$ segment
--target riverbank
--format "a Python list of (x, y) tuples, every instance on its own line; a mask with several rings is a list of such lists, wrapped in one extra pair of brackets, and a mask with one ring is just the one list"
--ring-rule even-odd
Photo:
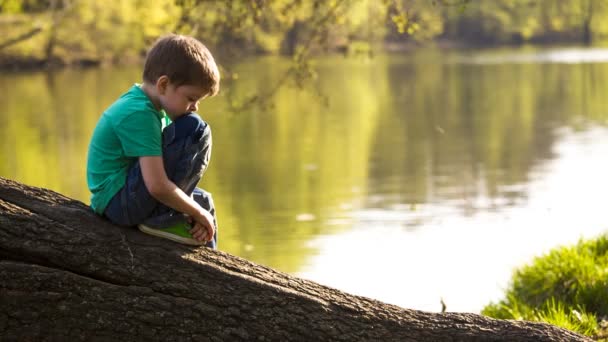
[(492, 303), (484, 308), (482, 314), (495, 318), (537, 321), (549, 323), (604, 341), (608, 341), (608, 234), (594, 239), (581, 241), (575, 246), (557, 248), (545, 255), (534, 259), (532, 263), (515, 271), (510, 287), (506, 291), (505, 298), (497, 303)]
[(85, 59), (81, 60), (76, 60), (69, 62), (56, 59), (54, 60), (49, 60), (33, 57), (0, 56), (0, 70), (17, 72), (22, 71), (35, 71), (64, 68), (69, 67), (81, 68), (86, 67), (95, 67), (100, 66), (103, 62), (96, 60)]
[[(438, 39), (431, 41), (422, 42), (416, 41), (388, 41), (376, 44), (364, 41), (356, 41), (341, 45), (337, 45), (327, 48), (319, 48), (313, 49), (312, 56), (342, 55), (346, 57), (353, 56), (363, 56), (372, 57), (383, 53), (396, 54), (410, 54), (422, 49), (435, 49), (443, 51), (451, 51), (455, 50), (511, 48), (527, 47), (540, 48), (565, 47), (561, 42), (545, 42), (534, 44), (478, 44), (456, 40)], [(103, 59), (87, 57), (74, 57), (66, 58), (54, 57), (50, 60), (38, 56), (22, 55), (0, 55), (0, 71), (33, 71), (50, 70), (66, 68), (86, 68), (104, 66), (120, 66), (142, 64), (146, 54), (142, 51), (141, 55), (126, 55), (121, 58), (113, 58)], [(215, 48), (213, 50), (217, 60), (222, 61), (227, 65), (238, 59), (243, 58), (243, 54), (227, 49)], [(261, 51), (248, 51), (247, 56), (268, 56), (281, 54), (277, 52)], [(579, 46), (574, 43), (566, 46)], [(598, 43), (597, 47), (606, 46)]]

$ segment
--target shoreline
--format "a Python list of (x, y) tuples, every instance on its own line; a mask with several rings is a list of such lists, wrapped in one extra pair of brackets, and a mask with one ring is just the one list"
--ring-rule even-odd
[[(472, 49), (476, 50), (487, 49), (532, 47), (543, 48), (574, 46), (584, 46), (581, 42), (566, 41), (562, 42), (538, 42), (526, 44), (516, 43), (478, 44), (459, 41), (438, 39), (431, 42), (410, 42), (389, 41), (382, 43), (380, 49), (375, 49), (367, 42), (354, 42), (345, 46), (337, 46), (316, 55), (315, 57), (322, 55), (342, 54), (346, 56), (360, 54), (374, 55), (378, 53), (411, 53), (417, 50), (432, 48), (447, 51)], [(143, 62), (145, 57), (116, 60), (96, 60), (88, 58), (68, 60), (64, 60), (57, 58), (50, 60), (29, 56), (0, 55), (0, 71), (7, 72), (48, 71), (70, 68), (78, 69), (83, 68), (93, 68), (105, 66), (127, 66)], [(254, 55), (269, 56), (278, 54), (261, 52)], [(585, 47), (592, 48), (605, 46), (601, 44), (593, 44)], [(362, 49), (357, 49), (362, 45), (367, 45)], [(229, 62), (233, 57), (226, 56)], [(219, 50), (218, 55), (225, 54)]]

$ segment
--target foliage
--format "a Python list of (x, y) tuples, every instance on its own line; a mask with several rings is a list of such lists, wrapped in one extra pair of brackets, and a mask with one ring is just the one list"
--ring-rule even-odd
[(497, 43), (505, 42), (544, 41), (566, 41), (590, 43), (595, 35), (600, 38), (608, 33), (604, 18), (608, 15), (608, 5), (605, 1), (587, 0), (501, 0), (499, 1), (475, 1), (468, 4), (466, 11), (455, 13), (448, 11), (450, 29), (445, 33), (451, 37), (466, 37), (471, 40), (476, 40)]
[(580, 241), (575, 247), (563, 247), (552, 251), (546, 255), (535, 259), (532, 263), (515, 272), (511, 285), (507, 292), (505, 300), (488, 305), (482, 313), (489, 316), (505, 319), (520, 319), (547, 322), (591, 336), (598, 334), (600, 328), (598, 320), (608, 320), (608, 235), (589, 241)]
[(602, 1), (588, 0), (499, 0), (492, 1), (472, 0), (331, 0), (246, 0), (230, 1), (206, 0), (161, 0), (153, 2), (138, 0), (111, 1), (89, 0), (0, 0), (0, 36), (7, 37), (0, 44), (1, 55), (19, 56), (63, 62), (78, 61), (111, 62), (140, 57), (150, 42), (164, 32), (179, 32), (196, 36), (227, 56), (242, 56), (243, 52), (250, 53), (282, 53), (305, 56), (310, 53), (330, 50), (370, 52), (379, 48), (386, 41), (403, 43), (424, 42), (439, 38), (474, 43), (507, 43), (531, 41), (578, 41), (588, 43), (595, 39), (600, 39), (608, 34), (608, 4)]
[(0, 31), (4, 37), (12, 37), (35, 26), (43, 28), (42, 33), (6, 49), (3, 53), (64, 62), (79, 61), (110, 62), (122, 59), (138, 58), (151, 39), (165, 32), (165, 28), (172, 22), (179, 12), (179, 8), (170, 0), (150, 2), (138, 0), (127, 0), (116, 2), (109, 2), (98, 0), (79, 1), (75, 0), (22, 0), (5, 0), (0, 6), (1, 16), (6, 22), (0, 21)]

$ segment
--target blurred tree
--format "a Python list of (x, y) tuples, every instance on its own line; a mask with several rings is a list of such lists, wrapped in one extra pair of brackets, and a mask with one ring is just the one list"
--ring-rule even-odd
[[(290, 82), (300, 87), (316, 78), (310, 55), (327, 52), (340, 52), (348, 55), (359, 54), (370, 56), (386, 46), (411, 47), (438, 39), (476, 44), (491, 44), (558, 41), (590, 43), (605, 36), (608, 32), (608, 2), (595, 0), (384, 0), (380, 1), (366, 0), (160, 0), (153, 2), (138, 0), (111, 2), (99, 0), (0, 0), (0, 38), (0, 61), (31, 60), (39, 64), (110, 63), (141, 59), (150, 43), (163, 33), (174, 32), (196, 36), (205, 42), (225, 65), (251, 54), (284, 54), (292, 56), (293, 64), (276, 83), (265, 88), (265, 92), (235, 102), (236, 108), (271, 97), (283, 84)], [(239, 76), (224, 69), (224, 79), (235, 79)]]
[(441, 18), (428, 1), (416, 0), (385, 0), (381, 1), (361, 0), (311, 0), (244, 0), (232, 1), (202, 0), (161, 0), (153, 3), (139, 0), (127, 0), (109, 3), (96, 0), (0, 0), (0, 36), (10, 37), (0, 44), (11, 49), (4, 50), (4, 54), (67, 62), (85, 60), (100, 62), (112, 61), (139, 56), (150, 42), (163, 32), (178, 32), (197, 36), (212, 46), (220, 47), (229, 56), (244, 53), (284, 53), (296, 56), (295, 60), (302, 60), (312, 52), (336, 49), (347, 51), (351, 42), (381, 42), (387, 34), (425, 32), (419, 37), (430, 38), (442, 32)]

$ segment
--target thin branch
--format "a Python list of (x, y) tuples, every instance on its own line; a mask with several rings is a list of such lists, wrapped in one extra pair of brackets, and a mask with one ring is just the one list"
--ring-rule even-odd
[(292, 64), (289, 68), (268, 92), (262, 95), (254, 95), (250, 97), (238, 106), (232, 106), (233, 111), (237, 112), (254, 104), (260, 102), (265, 103), (271, 98), (275, 96), (279, 89), (287, 83), (305, 60), (309, 53), (312, 47), (314, 42), (320, 38), (322, 31), (329, 20), (335, 16), (336, 12), (346, 0), (340, 0), (332, 6), (324, 16), (316, 22), (314, 28), (307, 41), (302, 46), (296, 55)]
[(36, 27), (21, 35), (11, 39), (8, 39), (7, 41), (0, 43), (0, 50), (2, 50), (8, 47), (29, 39), (36, 35), (42, 31), (42, 28), (38, 27)]

